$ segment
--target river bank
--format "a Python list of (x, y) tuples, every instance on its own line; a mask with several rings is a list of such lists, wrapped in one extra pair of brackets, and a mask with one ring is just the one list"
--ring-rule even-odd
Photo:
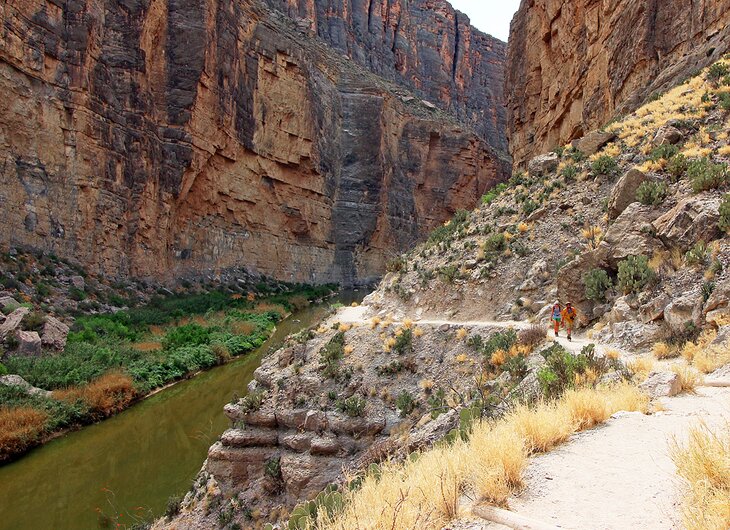
[(58, 530), (88, 530), (108, 526), (128, 529), (164, 514), (169, 498), (187, 491), (206, 456), (208, 448), (229, 424), (221, 409), (236, 395), (243, 397), (247, 392), (247, 385), (264, 355), (282, 343), (285, 337), (321, 322), (333, 303), (349, 304), (360, 299), (365, 293), (343, 293), (321, 305), (313, 305), (295, 312), (277, 325), (274, 334), (259, 348), (245, 356), (197, 375), (153, 395), (111, 418), (54, 440), (28, 453), (25, 457), (0, 468), (0, 497), (13, 500), (0, 504), (0, 530), (47, 528)]

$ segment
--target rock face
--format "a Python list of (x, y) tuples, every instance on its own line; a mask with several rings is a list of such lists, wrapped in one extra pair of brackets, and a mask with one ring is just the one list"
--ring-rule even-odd
[[(70, 0), (60, 5), (33, 0), (11, 0), (0, 7), (0, 135), (0, 242), (30, 246), (84, 262), (90, 271), (111, 276), (171, 278), (240, 266), (284, 280), (351, 283), (380, 274), (388, 255), (413, 243), (460, 208), (471, 207), (486, 188), (507, 175), (509, 162), (459, 120), (412, 95), (405, 82), (421, 73), (395, 62), (395, 70), (369, 64), (366, 46), (357, 61), (406, 85), (394, 84), (341, 56), (290, 19), (252, 0), (155, 0), (130, 4), (122, 1)], [(469, 65), (494, 63), (494, 79), (501, 78), (500, 47), (482, 48), (477, 35), (451, 56), (461, 59), (447, 65), (457, 87), (473, 78), (482, 91), (488, 91), (487, 71)], [(423, 45), (419, 62), (438, 82), (445, 51)], [(467, 112), (467, 88), (436, 101), (458, 115)], [(416, 35), (416, 25), (398, 31), (396, 54), (405, 43), (404, 30)], [(500, 119), (477, 116), (471, 121), (462, 115), (464, 122), (492, 122), (497, 130)], [(447, 21), (435, 5), (424, 16)], [(372, 62), (377, 64), (378, 50), (372, 50)], [(338, 17), (328, 10), (331, 25)]]
[(270, 5), (298, 20), (334, 48), (377, 74), (414, 90), (429, 101), (450, 112), (469, 125), (496, 150), (506, 152), (506, 110), (503, 97), (506, 44), (475, 29), (466, 15), (457, 11), (445, 0), (299, 0), (264, 0)]
[(730, 49), (730, 0), (698, 0), (690, 5), (676, 0), (645, 2), (637, 0), (618, 0), (613, 2), (545, 0), (523, 0), (511, 26), (506, 83), (510, 148), (516, 165), (524, 166), (531, 157), (563, 144), (605, 124), (613, 117), (635, 109), (649, 96), (678, 83), (696, 70), (714, 62)]

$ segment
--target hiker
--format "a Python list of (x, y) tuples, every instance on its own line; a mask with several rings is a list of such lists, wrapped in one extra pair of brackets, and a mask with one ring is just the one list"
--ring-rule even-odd
[(562, 316), (562, 308), (559, 302), (557, 300), (553, 306), (552, 311), (552, 315), (551, 317), (554, 323), (554, 329), (555, 337), (559, 337), (559, 329), (561, 324)]
[(569, 341), (572, 341), (572, 332), (574, 321), (577, 316), (577, 312), (569, 301), (566, 306), (561, 315), (562, 317), (563, 324), (567, 331), (567, 337)]

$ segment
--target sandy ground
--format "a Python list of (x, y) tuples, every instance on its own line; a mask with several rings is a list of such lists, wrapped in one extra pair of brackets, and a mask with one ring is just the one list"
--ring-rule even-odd
[[(665, 410), (651, 415), (636, 413), (618, 413), (602, 426), (577, 434), (567, 443), (550, 452), (533, 458), (525, 472), (525, 487), (521, 493), (509, 500), (509, 510), (556, 527), (577, 530), (650, 530), (681, 529), (681, 504), (685, 487), (677, 474), (669, 452), (672, 439), (682, 442), (686, 438), (689, 428), (703, 422), (712, 428), (730, 422), (730, 388), (716, 388), (700, 387), (696, 393), (661, 399)], [(479, 326), (525, 328), (529, 323), (514, 322), (428, 320), (415, 321), (423, 325)], [(452, 530), (502, 529), (506, 527), (468, 516), (447, 527)], [(335, 318), (341, 322), (360, 323), (369, 320), (369, 307), (343, 308)], [(562, 336), (558, 342), (571, 351), (577, 352), (592, 341), (577, 336), (570, 343)], [(466, 515), (470, 509), (468, 499), (461, 507)], [(621, 352), (622, 357), (635, 357), (628, 352)], [(608, 348), (599, 344), (598, 351)]]

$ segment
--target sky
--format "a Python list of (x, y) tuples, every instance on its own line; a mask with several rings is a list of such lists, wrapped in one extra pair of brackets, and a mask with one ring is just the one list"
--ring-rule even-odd
[(500, 39), (506, 42), (509, 35), (509, 28), (512, 17), (519, 7), (520, 0), (449, 0), (452, 5), (458, 10), (468, 15), (472, 25), (484, 32)]

